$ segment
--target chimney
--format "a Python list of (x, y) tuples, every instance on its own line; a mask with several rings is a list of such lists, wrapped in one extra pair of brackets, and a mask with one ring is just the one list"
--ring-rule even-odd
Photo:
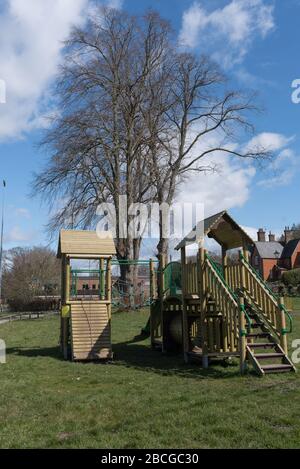
[(269, 235), (269, 242), (275, 242), (275, 235), (270, 232)]
[(263, 228), (260, 228), (257, 234), (258, 236), (258, 241), (261, 242), (265, 242), (266, 240), (266, 234)]
[(284, 237), (285, 243), (286, 245), (292, 238), (292, 232), (289, 227), (285, 227), (284, 233)]

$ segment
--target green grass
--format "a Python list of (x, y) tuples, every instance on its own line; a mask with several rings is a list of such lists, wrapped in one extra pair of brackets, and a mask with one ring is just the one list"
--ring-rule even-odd
[[(1, 376), (0, 387), (0, 448), (11, 448), (217, 448), (300, 448), (300, 374), (276, 375), (260, 378), (251, 373), (243, 377), (239, 377), (238, 366), (223, 367), (220, 363), (205, 371), (197, 366), (185, 366), (181, 356), (165, 356), (149, 349), (149, 340), (135, 341), (135, 337), (146, 322), (147, 311), (113, 315), (113, 339), (116, 358), (113, 364), (72, 363), (62, 361), (58, 348), (59, 322), (58, 318), (19, 322), (3, 325), (0, 329), (0, 337), (6, 340), (8, 350), (7, 365), (0, 365)], [(295, 325), (293, 338), (300, 338), (300, 317), (295, 315)]]
[(293, 309), (296, 311), (300, 311), (300, 297), (294, 297), (293, 299), (292, 297), (293, 305)]

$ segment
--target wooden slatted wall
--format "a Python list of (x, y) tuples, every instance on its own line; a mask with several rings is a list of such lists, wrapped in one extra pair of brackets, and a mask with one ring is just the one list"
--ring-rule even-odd
[(73, 360), (94, 360), (111, 358), (112, 354), (111, 339), (111, 326), (109, 314), (109, 305), (98, 302), (84, 301), (86, 302), (71, 302), (71, 310), (72, 356)]

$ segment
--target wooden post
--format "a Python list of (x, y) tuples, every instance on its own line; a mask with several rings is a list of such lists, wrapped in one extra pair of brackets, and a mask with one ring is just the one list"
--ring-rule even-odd
[(248, 263), (250, 259), (249, 258), (249, 252), (248, 247), (244, 242), (243, 249), (243, 255), (245, 258)]
[(66, 269), (65, 286), (65, 294), (66, 304), (69, 303), (70, 299), (70, 280), (71, 273), (70, 262), (70, 258), (67, 258), (66, 260), (66, 264), (65, 271)]
[[(61, 311), (64, 305), (65, 307), (65, 279), (64, 281), (65, 275), (65, 256), (62, 256), (61, 263)], [(61, 316), (60, 320), (61, 324), (60, 337), (60, 348), (62, 354), (64, 351), (64, 319), (62, 316), (62, 310), (61, 312)]]
[(164, 277), (165, 261), (165, 257), (162, 253), (159, 258), (159, 288), (160, 308), (160, 321), (161, 327), (162, 347), (162, 352), (164, 352), (164, 313), (164, 294), (165, 286)]
[(204, 369), (208, 368), (208, 334), (206, 317), (207, 307), (207, 289), (205, 271), (205, 264), (206, 260), (205, 258), (206, 254), (206, 250), (202, 247), (200, 247), (199, 252), (199, 264), (198, 266), (200, 274), (201, 284), (200, 296), (201, 312), (201, 319), (202, 351), (202, 365)]
[(241, 295), (239, 298), (239, 341), (240, 363), (240, 370), (241, 374), (244, 374), (246, 367), (246, 347), (247, 343), (246, 336), (246, 323), (244, 309), (245, 306), (244, 299)]
[(164, 255), (160, 255), (159, 262), (159, 282), (160, 298), (162, 298), (164, 294), (165, 287), (164, 280), (164, 271), (166, 264), (165, 256)]
[[(241, 286), (242, 291), (246, 290), (246, 274), (245, 267), (241, 259), (240, 259), (239, 263), (240, 275), (241, 283), (240, 288)], [(253, 343), (255, 339), (251, 338), (249, 343)], [(247, 258), (245, 255), (245, 250), (243, 250), (243, 254), (245, 258), (246, 260)], [(242, 298), (244, 305), (245, 301), (244, 298)], [(244, 319), (245, 321), (245, 316)], [(251, 332), (250, 330), (249, 332)]]
[(61, 301), (62, 305), (65, 305), (66, 298), (65, 291), (65, 256), (62, 256), (61, 263)]
[(154, 264), (153, 259), (150, 259), (149, 267), (150, 279), (150, 330), (151, 346), (154, 346), (155, 333), (154, 328), (154, 324), (155, 324), (153, 315), (153, 311), (154, 305), (153, 305), (155, 297), (155, 281)]
[(112, 261), (110, 257), (107, 261), (106, 283), (107, 296), (106, 300), (107, 298), (108, 306), (107, 304), (108, 312), (108, 319), (111, 320), (111, 311), (112, 291), (112, 286), (111, 271), (111, 267)]
[(100, 261), (100, 277), (99, 281), (100, 291), (100, 299), (103, 300), (105, 299), (105, 262), (103, 258), (101, 258)]
[(227, 250), (225, 246), (222, 246), (222, 257), (223, 275), (225, 280), (228, 285), (228, 274), (227, 270), (228, 266), (228, 261)]
[(149, 267), (150, 279), (150, 297), (151, 301), (153, 301), (155, 297), (155, 278), (154, 267), (154, 263), (153, 259), (150, 259)]
[(181, 261), (182, 293), (182, 310), (183, 308), (182, 317), (182, 329), (183, 345), (183, 349), (184, 359), (187, 364), (189, 360), (188, 352), (189, 354), (189, 340), (188, 319), (187, 315), (186, 294), (187, 294), (186, 289), (186, 250), (184, 246), (181, 250)]
[[(246, 275), (245, 268), (241, 259), (239, 261), (240, 275), (241, 281), (241, 285), (240, 285), (243, 290), (247, 289), (246, 288)], [(246, 259), (248, 258), (246, 257), (245, 256), (245, 252), (243, 249), (243, 254)]]
[[(68, 304), (70, 297), (70, 260), (64, 255), (62, 258), (62, 269), (61, 280), (62, 290), (61, 294), (62, 298), (62, 307)], [(69, 318), (61, 317), (61, 350), (65, 359), (68, 360), (68, 349), (69, 327)]]
[(287, 356), (288, 353), (287, 337), (286, 328), (286, 320), (285, 313), (282, 307), (283, 305), (284, 307), (284, 298), (282, 297), (280, 297), (278, 302), (280, 318), (280, 324), (281, 328), (280, 341), (281, 346)]

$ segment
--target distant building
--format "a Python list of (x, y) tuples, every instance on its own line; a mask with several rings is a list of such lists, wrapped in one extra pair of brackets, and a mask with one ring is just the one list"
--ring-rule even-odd
[(264, 229), (260, 228), (257, 235), (257, 241), (255, 244), (251, 254), (251, 264), (260, 274), (264, 280), (271, 280), (269, 281), (280, 279), (282, 272), (300, 267), (300, 237), (295, 239), (293, 238), (299, 234), (288, 228), (285, 229), (284, 234), (281, 238), (281, 241), (275, 241), (275, 235), (270, 232), (268, 236), (268, 241), (266, 238), (266, 233)]
[(98, 290), (98, 292), (100, 287), (99, 284), (99, 276), (93, 276), (95, 277), (89, 276), (78, 276), (77, 279), (77, 289), (79, 292), (88, 291), (94, 291)]

